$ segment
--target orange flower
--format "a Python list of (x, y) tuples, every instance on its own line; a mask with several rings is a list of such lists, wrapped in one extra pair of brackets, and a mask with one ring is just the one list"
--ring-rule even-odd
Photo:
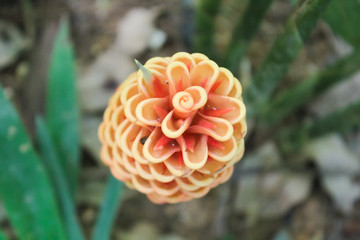
[(153, 203), (175, 203), (201, 197), (208, 193), (210, 189), (228, 180), (232, 175), (234, 163), (240, 160), (244, 152), (244, 139), (247, 129), (245, 118), (246, 110), (241, 97), (242, 91), (240, 83), (227, 69), (218, 67), (216, 63), (208, 59), (205, 55), (197, 53), (191, 54), (180, 52), (170, 57), (164, 58), (156, 57), (148, 60), (144, 66), (140, 65), (140, 70), (130, 75), (126, 81), (122, 83), (110, 100), (104, 115), (104, 120), (99, 129), (99, 138), (102, 143), (101, 160), (108, 166), (115, 177), (148, 196)]

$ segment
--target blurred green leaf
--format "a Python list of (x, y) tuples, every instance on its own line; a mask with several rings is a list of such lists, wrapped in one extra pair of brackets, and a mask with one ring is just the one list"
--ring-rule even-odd
[(5, 235), (1, 230), (0, 228), (0, 240), (7, 240), (8, 239)]
[(224, 240), (233, 240), (234, 238), (233, 234), (230, 234), (230, 233), (226, 235), (221, 239)]
[(291, 6), (294, 7), (298, 2), (298, 0), (289, 0)]
[(338, 132), (343, 133), (360, 126), (360, 99), (358, 101), (346, 107), (336, 111), (328, 116), (305, 123), (299, 126), (295, 126), (291, 128), (283, 130), (279, 136), (279, 143), (283, 151), (288, 153), (297, 151), (303, 147), (305, 143), (311, 139), (316, 138), (331, 132)]
[(65, 239), (65, 235), (63, 229), (56, 204), (54, 193), (48, 178), (33, 148), (28, 136), (18, 115), (6, 96), (0, 84), (0, 178), (0, 199), (4, 206), (13, 228), (19, 239)]
[(225, 59), (225, 63), (226, 67), (236, 75), (240, 62), (242, 58), (245, 54), (248, 47), (249, 43), (256, 33), (265, 14), (267, 10), (273, 1), (274, 0), (269, 0), (265, 1), (261, 0), (253, 0), (249, 2), (244, 14), (241, 15), (236, 24), (233, 33), (232, 38), (227, 49)]
[(214, 48), (215, 28), (215, 20), (219, 10), (220, 6), (221, 0), (199, 0), (196, 8), (195, 31), (194, 51), (202, 53), (213, 59), (215, 54), (213, 50)]
[(118, 180), (113, 177), (112, 174), (109, 174), (107, 185), (104, 195), (104, 199), (102, 204), (100, 208), (100, 212), (96, 223), (92, 239), (95, 240), (101, 240), (110, 239), (110, 233), (117, 211), (119, 208), (121, 200), (123, 193), (123, 188), (124, 184)]
[(255, 75), (253, 81), (253, 83), (247, 92), (246, 99), (252, 103), (263, 105), (271, 96), (280, 81), (283, 77), (305, 43), (313, 29), (316, 25), (321, 14), (329, 4), (330, 0), (313, 0), (311, 1), (306, 1), (298, 7), (287, 22), (284, 31), (278, 36), (264, 61)]
[(290, 240), (292, 239), (288, 232), (285, 230), (283, 229), (278, 232), (277, 233), (273, 238), (272, 240)]
[(261, 118), (269, 124), (273, 124), (282, 120), (299, 107), (317, 96), (323, 93), (332, 86), (350, 76), (360, 69), (360, 50), (358, 50), (353, 53), (341, 59), (336, 63), (317, 74), (309, 77), (297, 85), (280, 93), (271, 103), (267, 105), (263, 115)]
[(329, 5), (324, 14), (323, 17), (330, 26), (335, 33), (339, 35), (345, 40), (354, 46), (354, 47), (359, 48), (360, 44), (360, 29), (359, 25), (360, 21), (360, 0), (333, 0)]
[(69, 29), (68, 22), (62, 19), (54, 43), (49, 72), (48, 89), (46, 111), (46, 122), (49, 127), (51, 134), (53, 140), (64, 170), (72, 194), (74, 196), (79, 168), (79, 112), (77, 102), (76, 85), (75, 60), (72, 46), (69, 40)]
[(84, 239), (81, 229), (80, 225), (76, 216), (76, 212), (66, 180), (65, 175), (61, 166), (52, 141), (46, 124), (42, 118), (38, 117), (36, 120), (36, 125), (37, 135), (43, 160), (44, 165), (47, 170), (55, 188), (57, 195), (58, 202), (60, 206), (61, 211), (63, 218), (63, 222), (67, 232), (68, 239), (77, 240)]
[(315, 121), (309, 126), (309, 137), (313, 138), (321, 136), (330, 132), (347, 132), (355, 127), (358, 127), (360, 124), (360, 100), (356, 101), (358, 102), (353, 103), (348, 106), (336, 111), (333, 113), (325, 117)]

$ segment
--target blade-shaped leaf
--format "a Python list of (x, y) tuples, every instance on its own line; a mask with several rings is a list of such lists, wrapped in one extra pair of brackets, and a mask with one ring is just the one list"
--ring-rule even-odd
[(63, 218), (63, 222), (67, 232), (68, 239), (77, 240), (84, 239), (81, 229), (80, 225), (76, 216), (76, 210), (74, 206), (70, 192), (66, 180), (65, 175), (61, 166), (52, 141), (46, 124), (42, 118), (38, 117), (36, 120), (37, 135), (43, 160), (44, 165), (48, 172), (53, 184), (57, 194), (58, 203), (60, 207)]
[(240, 18), (236, 24), (234, 29), (231, 41), (227, 49), (225, 59), (225, 65), (236, 75), (239, 65), (240, 61), (245, 54), (248, 47), (250, 41), (256, 33), (263, 18), (267, 10), (273, 1), (274, 0), (269, 0), (265, 1), (261, 0), (250, 0), (244, 14), (242, 14)]
[(100, 211), (95, 227), (92, 239), (97, 240), (110, 239), (110, 233), (117, 211), (119, 207), (123, 192), (123, 188), (124, 184), (118, 180), (114, 178), (110, 173), (109, 175), (103, 201), (101, 206)]
[(0, 229), (0, 240), (7, 240), (8, 239), (2, 231)]
[(72, 46), (69, 40), (69, 29), (67, 21), (63, 19), (60, 23), (59, 29), (55, 39), (51, 60), (49, 75), (47, 100), (46, 113), (46, 121), (60, 159), (70, 187), (71, 193), (74, 194), (78, 174), (79, 162), (79, 116), (75, 83), (75, 60)]
[(345, 79), (353, 74), (360, 69), (360, 50), (358, 50), (353, 53), (343, 58), (336, 63), (317, 74), (309, 77), (302, 82), (295, 86), (279, 94), (271, 103), (266, 106), (265, 112), (261, 118), (269, 124), (272, 124), (281, 121), (299, 107), (312, 99), (316, 96), (318, 96), (335, 84)]
[(313, 29), (316, 25), (321, 13), (325, 10), (330, 1), (331, 0), (312, 0), (310, 1), (306, 1), (297, 9), (286, 23), (284, 31), (278, 36), (264, 61), (257, 72), (254, 77), (252, 86), (249, 89), (247, 93), (246, 99), (252, 103), (254, 102), (264, 104), (272, 94), (280, 81), (287, 71), (291, 64), (298, 54)]
[(200, 0), (196, 8), (195, 30), (195, 34), (194, 49), (195, 51), (203, 53), (207, 55), (211, 58), (213, 58), (215, 53), (214, 53), (213, 49), (215, 33), (214, 34), (215, 26), (215, 22), (216, 16), (219, 10), (221, 0)]
[(4, 206), (13, 228), (19, 239), (65, 239), (65, 235), (63, 229), (56, 204), (54, 193), (48, 178), (33, 148), (29, 138), (17, 113), (5, 95), (0, 84), (0, 186), (0, 199)]
[(318, 137), (332, 131), (342, 132), (346, 132), (355, 127), (358, 127), (360, 124), (360, 100), (348, 106), (336, 111), (333, 113), (325, 117), (315, 121), (310, 125), (309, 130), (309, 136), (312, 138)]
[(360, 44), (360, 30), (359, 26), (360, 20), (360, 1), (356, 0), (333, 0), (329, 5), (325, 12), (323, 17), (330, 26), (335, 33), (339, 35), (344, 39), (354, 46), (354, 47), (359, 48)]
[(298, 150), (302, 148), (306, 142), (313, 138), (316, 138), (331, 132), (346, 132), (355, 127), (360, 127), (360, 99), (358, 101), (327, 116), (299, 126), (293, 127), (289, 129), (284, 129), (279, 136), (279, 143), (282, 148), (284, 152), (293, 152)]

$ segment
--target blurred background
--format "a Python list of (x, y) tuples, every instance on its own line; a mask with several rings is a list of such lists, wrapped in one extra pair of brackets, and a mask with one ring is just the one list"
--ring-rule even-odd
[[(57, 146), (56, 129), (65, 129), (68, 135), (59, 138), (63, 143), (62, 147), (55, 147), (60, 160), (71, 151), (79, 167), (75, 167), (77, 188), (71, 201), (55, 188), (55, 208), (63, 215), (72, 211), (86, 239), (92, 235), (107, 184), (108, 169), (99, 160), (100, 143), (97, 136), (97, 129), (102, 120), (102, 115), (110, 97), (120, 83), (131, 73), (137, 69), (134, 58), (143, 63), (153, 56), (170, 56), (179, 51), (202, 52), (222, 66), (229, 68), (242, 84), (248, 115), (248, 130), (245, 156), (238, 164), (231, 180), (213, 190), (203, 198), (173, 205), (154, 205), (142, 194), (124, 187), (112, 197), (120, 204), (107, 211), (109, 216), (114, 214), (108, 239), (146, 239), (179, 240), (183, 239), (310, 240), (331, 240), (360, 239), (360, 27), (360, 0), (176, 0), (0, 0), (0, 81), (4, 94), (14, 105), (33, 144), (19, 145), (20, 153), (31, 151), (38, 152), (40, 157), (46, 159), (40, 128), (35, 116), (45, 115), (51, 137)], [(16, 196), (25, 196), (33, 190), (26, 182), (34, 176), (29, 169), (22, 166), (28, 160), (10, 150), (14, 145), (7, 141), (17, 131), (13, 122), (4, 122), (10, 108), (3, 99), (0, 103), (0, 132), (4, 137), (0, 139), (0, 203), (0, 237), (11, 239), (57, 239), (35, 231), (45, 226), (23, 227), (33, 222), (21, 222), (18, 214), (28, 211), (25, 203), (22, 208), (17, 206)], [(19, 186), (11, 180), (15, 175), (24, 177)], [(55, 110), (64, 115), (52, 124), (51, 119), (57, 116)], [(51, 185), (36, 185), (36, 192), (41, 188), (52, 188)], [(41, 208), (34, 208), (35, 214), (43, 214)], [(78, 237), (66, 235), (65, 239), (82, 239)], [(19, 195), (8, 193), (16, 188)], [(34, 163), (42, 165), (42, 161), (36, 158)], [(65, 228), (70, 222), (63, 217)], [(69, 85), (59, 85), (63, 81)]]

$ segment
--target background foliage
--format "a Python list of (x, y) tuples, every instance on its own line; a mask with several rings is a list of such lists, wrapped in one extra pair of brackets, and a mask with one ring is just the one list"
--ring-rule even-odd
[[(205, 236), (212, 239), (355, 239), (360, 238), (359, 191), (360, 153), (353, 150), (359, 149), (360, 100), (359, 96), (328, 111), (316, 110), (316, 100), (352, 77), (358, 82), (360, 66), (360, 2), (356, 0), (222, 0), (175, 1), (174, 5), (160, 1), (115, 3), (109, 0), (94, 1), (94, 13), (99, 26), (92, 22), (85, 1), (78, 5), (71, 1), (37, 1), (23, 0), (15, 3), (5, 0), (0, 9), (0, 239), (197, 239)], [(157, 55), (170, 55), (177, 51), (204, 52), (220, 65), (229, 68), (242, 83), (244, 99), (247, 107), (249, 130), (246, 142), (246, 155), (237, 168), (231, 182), (213, 191), (203, 199), (174, 206), (154, 206), (132, 191), (124, 191), (123, 184), (115, 179), (99, 164), (96, 131), (98, 125), (103, 108), (114, 89), (135, 67), (131, 58), (145, 59)], [(137, 17), (140, 23), (133, 30), (136, 34), (124, 33), (122, 26), (132, 24), (130, 16), (120, 21), (114, 45), (108, 43), (114, 34), (109, 34), (102, 23), (125, 13), (117, 9), (139, 6), (153, 9)], [(322, 60), (310, 69), (299, 63), (305, 51)], [(331, 41), (331, 52), (319, 56), (312, 46), (317, 40), (321, 43), (315, 47), (322, 48)], [(120, 48), (121, 44), (130, 42), (135, 35), (134, 50)], [(145, 221), (156, 224), (156, 230), (140, 224)], [(151, 38), (146, 29), (157, 33), (157, 38)], [(276, 12), (278, 6), (285, 6), (286, 12)], [(89, 35), (100, 43), (91, 45)], [(348, 95), (355, 94), (360, 88), (356, 86)], [(279, 30), (269, 27), (278, 21)], [(27, 82), (11, 81), (13, 76)], [(295, 78), (290, 75), (296, 71), (300, 72)], [(169, 23), (173, 16), (178, 22)], [(274, 36), (270, 41), (265, 33)], [(152, 25), (156, 18), (159, 26)], [(262, 55), (261, 61), (253, 56)], [(111, 36), (107, 39), (101, 37), (106, 34)], [(103, 29), (99, 34), (93, 29)], [(312, 61), (307, 58), (302, 64)]]

